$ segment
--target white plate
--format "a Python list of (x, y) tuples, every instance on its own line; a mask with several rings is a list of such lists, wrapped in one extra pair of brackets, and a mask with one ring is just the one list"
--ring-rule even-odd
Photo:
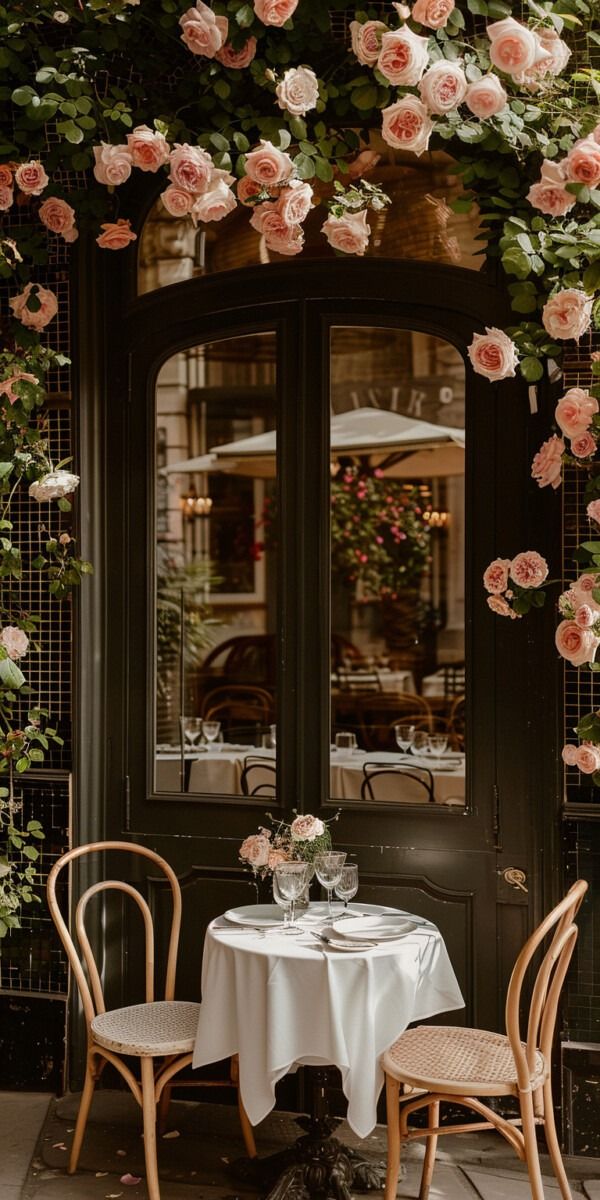
[(367, 937), (380, 941), (394, 940), (417, 929), (417, 923), (402, 915), (385, 914), (380, 916), (373, 916), (350, 918), (343, 921), (333, 921), (333, 928), (335, 935), (353, 941), (363, 941)]
[(272, 928), (281, 925), (283, 921), (283, 910), (276, 904), (259, 904), (242, 906), (229, 910), (224, 914), (224, 918), (230, 923), (257, 928)]

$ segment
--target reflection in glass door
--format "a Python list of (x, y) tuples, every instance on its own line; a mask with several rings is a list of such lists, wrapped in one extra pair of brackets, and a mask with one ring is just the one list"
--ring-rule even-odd
[(416, 331), (361, 327), (334, 327), (331, 336), (331, 561), (332, 626), (331, 667), (331, 794), (333, 799), (389, 804), (465, 806), (465, 611), (464, 499), (465, 413), (463, 360), (455, 348), (442, 340)]
[(275, 398), (275, 334), (263, 333), (196, 346), (171, 357), (161, 369), (156, 385), (155, 582), (155, 791), (233, 795), (275, 795), (276, 582), (275, 577), (276, 513), (274, 503), (276, 467)]

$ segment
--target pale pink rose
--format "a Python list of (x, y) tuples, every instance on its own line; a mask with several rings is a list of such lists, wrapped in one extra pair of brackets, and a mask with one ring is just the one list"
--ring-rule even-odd
[(596, 453), (597, 449), (597, 442), (591, 433), (587, 432), (579, 435), (575, 438), (571, 440), (570, 450), (573, 455), (578, 458), (587, 458)]
[(213, 176), (213, 166), (211, 156), (203, 149), (185, 143), (175, 145), (169, 156), (169, 165), (170, 169), (169, 178), (170, 182), (178, 188), (196, 194), (206, 192), (211, 185)]
[(375, 66), (380, 52), (382, 35), (388, 31), (388, 27), (381, 21), (370, 20), (363, 23), (356, 21), (350, 22), (350, 28), (352, 43), (352, 50), (361, 65)]
[(468, 86), (466, 77), (462, 68), (459, 63), (442, 59), (434, 63), (427, 71), (421, 80), (419, 87), (421, 98), (431, 113), (442, 115), (455, 109), (462, 103), (465, 98)]
[(573, 589), (586, 595), (590, 595), (597, 585), (597, 576), (587, 573), (585, 573), (578, 577)]
[(593, 661), (600, 639), (596, 638), (590, 630), (581, 629), (574, 620), (563, 620), (557, 627), (555, 641), (559, 654), (574, 666), (579, 666)]
[(247, 39), (243, 47), (239, 50), (235, 50), (231, 43), (227, 43), (217, 52), (215, 56), (218, 61), (227, 68), (232, 69), (244, 69), (252, 62), (256, 54), (257, 42), (256, 38), (252, 36)]
[(15, 181), (21, 191), (27, 194), (37, 196), (41, 194), (50, 181), (41, 163), (37, 160), (31, 160), (18, 166), (15, 172)]
[(276, 867), (282, 863), (289, 861), (287, 853), (282, 849), (272, 849), (269, 853), (267, 866), (270, 871), (274, 871)]
[(127, 134), (127, 144), (131, 157), (133, 165), (143, 171), (148, 171), (154, 173), (162, 166), (169, 161), (170, 149), (168, 142), (163, 134), (150, 128), (146, 125), (136, 126), (131, 134)]
[(179, 23), (182, 30), (181, 39), (187, 47), (193, 54), (213, 58), (226, 42), (228, 30), (228, 19), (223, 16), (218, 16), (201, 0), (197, 0), (195, 8), (188, 9), (179, 19)]
[(542, 311), (542, 322), (546, 330), (553, 338), (563, 340), (571, 339), (578, 340), (590, 328), (593, 299), (580, 289), (570, 288), (558, 292), (547, 301)]
[(283, 218), (289, 225), (303, 223), (311, 209), (313, 190), (308, 182), (297, 180), (291, 180), (287, 186), (282, 189), (277, 205), (278, 210)]
[(533, 207), (544, 213), (554, 216), (560, 216), (571, 210), (576, 202), (576, 196), (566, 191), (564, 171), (562, 165), (548, 160), (543, 161), (540, 180), (531, 187), (528, 193), (527, 198)]
[(499, 595), (489, 595), (487, 598), (487, 604), (491, 611), (498, 615), (515, 619), (521, 615), (516, 613), (510, 606), (504, 597)]
[(281, 27), (293, 16), (298, 4), (298, 0), (254, 0), (254, 11), (256, 16), (263, 24), (277, 27)]
[(576, 753), (575, 764), (582, 773), (587, 774), (593, 774), (600, 769), (600, 748), (589, 742), (584, 742), (577, 748)]
[(558, 600), (558, 608), (561, 614), (572, 619), (575, 610), (580, 603), (580, 597), (574, 588), (571, 588), (561, 594)]
[(554, 29), (542, 27), (536, 33), (543, 49), (550, 57), (544, 61), (545, 75), (558, 76), (564, 70), (571, 56), (571, 50)]
[(131, 242), (137, 239), (137, 235), (132, 231), (130, 221), (122, 218), (115, 222), (108, 222), (101, 225), (102, 233), (95, 239), (99, 247), (111, 250), (119, 250), (124, 248)]
[(345, 212), (340, 218), (331, 214), (321, 227), (321, 231), (325, 236), (329, 244), (335, 249), (344, 253), (360, 256), (364, 255), (367, 248), (371, 230), (367, 221), (367, 212), (363, 210), (357, 213)]
[(600, 500), (594, 500), (587, 504), (586, 512), (589, 519), (599, 524), (600, 524)]
[(507, 586), (511, 560), (495, 559), (489, 565), (486, 569), (483, 575), (483, 583), (486, 590), (492, 594), (500, 594), (506, 591)]
[(465, 102), (470, 111), (478, 118), (484, 120), (494, 116), (505, 108), (508, 101), (508, 96), (498, 77), (493, 73), (485, 76), (469, 85), (465, 96)]
[[(11, 298), (9, 304), (13, 311), (14, 317), (27, 327), (39, 332), (53, 319), (58, 310), (58, 302), (55, 294), (50, 290), (30, 282), (25, 287), (23, 292)], [(27, 308), (27, 301), (33, 289), (40, 306), (35, 312)]]
[(563, 762), (568, 766), (575, 766), (577, 762), (577, 757), (578, 747), (566, 743), (562, 748), (561, 755)]
[(493, 65), (505, 73), (514, 76), (522, 74), (535, 64), (539, 52), (535, 34), (525, 25), (518, 22), (511, 16), (487, 26), (486, 32), (490, 40), (490, 59)]
[(304, 244), (304, 234), (301, 225), (288, 225), (284, 222), (284, 227), (280, 232), (272, 229), (268, 235), (265, 234), (265, 242), (267, 249), (279, 254), (286, 256), (294, 256), (302, 251)]
[(245, 206), (254, 207), (252, 203), (252, 198), (256, 198), (261, 191), (263, 186), (255, 180), (246, 175), (238, 180), (236, 189), (238, 201)]
[(62, 234), (63, 239), (67, 243), (73, 243), (79, 238), (79, 231), (74, 227)]
[(56, 197), (52, 197), (43, 202), (39, 209), (39, 215), (41, 222), (52, 232), (63, 237), (74, 229), (76, 215), (74, 209), (64, 200)]
[(17, 627), (10, 625), (6, 625), (0, 632), (0, 643), (11, 660), (16, 661), (23, 657), (27, 652), (29, 644), (29, 640), (24, 631)]
[(388, 145), (399, 149), (412, 150), (418, 157), (427, 149), (433, 125), (425, 105), (414, 95), (406, 95), (400, 100), (382, 110), (382, 136)]
[(412, 10), (412, 18), (417, 22), (431, 29), (437, 29), (445, 27), (449, 18), (455, 7), (455, 0), (416, 0)]
[(569, 181), (583, 184), (590, 188), (596, 188), (600, 182), (600, 145), (593, 137), (591, 136), (576, 142), (563, 161), (563, 167), (566, 177)]
[(246, 175), (258, 183), (268, 186), (287, 182), (293, 173), (293, 161), (287, 153), (278, 149), (269, 141), (261, 140), (259, 147), (252, 151), (246, 156), (245, 165)]
[(406, 25), (401, 30), (383, 33), (381, 40), (381, 48), (377, 63), (378, 71), (394, 86), (411, 86), (417, 84), (423, 75), (428, 63), (428, 39), (414, 33)]
[(565, 444), (563, 440), (555, 435), (544, 442), (534, 457), (531, 470), (532, 477), (540, 487), (551, 486), (555, 489), (559, 487), (562, 481), (562, 455), (565, 449)]
[(269, 860), (269, 856), (272, 851), (269, 838), (263, 834), (254, 834), (246, 838), (240, 847), (239, 856), (242, 860), (247, 862), (253, 869), (260, 869), (268, 866)]
[(14, 391), (14, 385), (20, 382), (25, 382), (37, 385), (39, 381), (35, 375), (25, 372), (17, 371), (10, 377), (0, 382), (0, 395), (4, 395), (12, 406), (20, 398)]
[(119, 186), (128, 180), (131, 174), (132, 166), (131, 155), (126, 144), (114, 145), (103, 143), (93, 147), (95, 162), (93, 172), (97, 181), (108, 186)]
[(371, 150), (364, 150), (359, 153), (355, 159), (348, 163), (348, 169), (347, 174), (349, 179), (353, 180), (364, 177), (374, 169), (380, 160), (381, 155), (375, 151)]
[(584, 629), (590, 629), (597, 619), (597, 615), (588, 604), (581, 604), (576, 610), (574, 614), (574, 619), (579, 628)]
[(291, 824), (290, 829), (292, 839), (296, 841), (313, 841), (324, 833), (325, 827), (323, 821), (315, 817), (311, 814), (304, 814), (296, 817)]
[(555, 411), (555, 419), (564, 435), (570, 438), (575, 438), (586, 432), (589, 428), (592, 418), (599, 410), (598, 401), (582, 388), (575, 387), (568, 390), (564, 397), (557, 404)]
[(194, 202), (194, 197), (192, 193), (188, 191), (170, 184), (163, 193), (161, 193), (160, 198), (167, 212), (174, 217), (183, 217), (189, 215), (192, 209)]
[(295, 116), (303, 116), (316, 106), (319, 97), (318, 80), (313, 70), (308, 67), (301, 67), (286, 70), (282, 79), (277, 85), (276, 90), (277, 103), (280, 108)]
[(518, 358), (515, 346), (509, 336), (503, 331), (495, 327), (486, 327), (486, 334), (474, 334), (472, 342), (468, 349), (469, 358), (475, 372), (484, 376), (492, 382), (514, 376)]
[(548, 565), (544, 558), (534, 551), (520, 552), (512, 561), (509, 570), (510, 578), (521, 588), (539, 588), (548, 576)]
[(11, 208), (14, 200), (14, 191), (12, 187), (0, 184), (0, 211), (6, 211)]
[(13, 188), (13, 171), (10, 165), (6, 164), (0, 164), (0, 187)]
[(219, 221), (225, 217), (237, 207), (237, 203), (235, 195), (231, 189), (223, 180), (219, 180), (209, 191), (201, 195), (195, 200), (191, 213), (194, 224), (201, 222)]

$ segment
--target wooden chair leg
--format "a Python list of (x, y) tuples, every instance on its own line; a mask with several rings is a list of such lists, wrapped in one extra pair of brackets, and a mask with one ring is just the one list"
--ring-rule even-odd
[(552, 1090), (550, 1080), (547, 1080), (543, 1090), (545, 1136), (554, 1173), (558, 1182), (563, 1200), (572, 1200), (570, 1186), (566, 1174), (560, 1148), (554, 1117)]
[[(427, 1200), (434, 1170), (436, 1150), (438, 1138), (438, 1134), (430, 1134), (427, 1138), (421, 1181), (419, 1196), (419, 1200)], [(440, 1105), (439, 1101), (435, 1101), (428, 1107), (429, 1121), (429, 1128), (437, 1128), (439, 1125), (440, 1111)]]
[(158, 1104), (157, 1121), (158, 1133), (161, 1137), (166, 1131), (168, 1118), (168, 1114), (172, 1093), (172, 1087), (168, 1083), (164, 1088)]
[(141, 1066), (142, 1098), (143, 1119), (144, 1147), (148, 1200), (160, 1200), (160, 1193), (157, 1160), (155, 1084), (154, 1079), (154, 1066), (153, 1059), (149, 1057), (141, 1057)]
[(387, 1131), (387, 1162), (384, 1200), (396, 1200), (400, 1169), (400, 1135), (399, 1108), (400, 1086), (398, 1082), (386, 1073), (386, 1109)]
[(533, 1200), (544, 1200), (544, 1193), (538, 1152), (534, 1114), (533, 1098), (531, 1093), (521, 1093), (519, 1097), (522, 1125), (525, 1147), (525, 1157)]
[(72, 1142), (67, 1170), (69, 1174), (73, 1174), (77, 1169), (80, 1153), (97, 1077), (93, 1058), (88, 1058), (83, 1089)]

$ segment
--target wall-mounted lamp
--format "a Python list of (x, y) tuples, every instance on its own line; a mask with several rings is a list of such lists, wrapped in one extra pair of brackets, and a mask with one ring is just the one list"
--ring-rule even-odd
[(427, 521), (430, 528), (447, 528), (450, 522), (450, 513), (446, 511), (430, 510), (423, 511), (423, 519)]
[(195, 489), (191, 488), (188, 492), (180, 496), (180, 509), (185, 520), (192, 520), (198, 517), (208, 517), (212, 511), (213, 501), (210, 496), (198, 496)]

